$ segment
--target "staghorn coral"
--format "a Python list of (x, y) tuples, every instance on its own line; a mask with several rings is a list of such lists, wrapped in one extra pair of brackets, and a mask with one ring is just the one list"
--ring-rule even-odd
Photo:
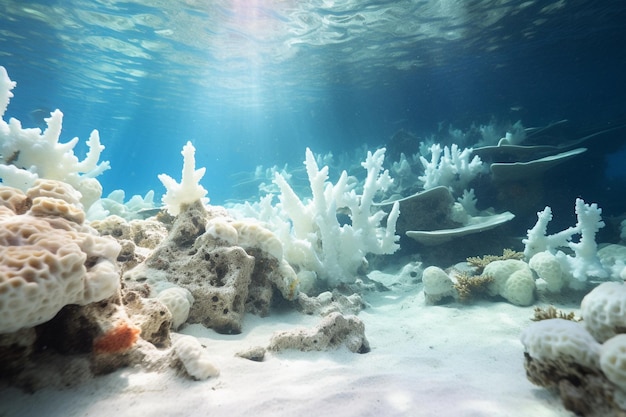
[(524, 255), (522, 252), (518, 252), (511, 249), (505, 248), (502, 255), (487, 255), (476, 257), (470, 257), (466, 259), (469, 264), (476, 268), (478, 273), (480, 274), (488, 264), (494, 261), (499, 260), (503, 260), (512, 259), (519, 260), (523, 259)]
[[(373, 204), (375, 193), (388, 189), (393, 182), (388, 171), (383, 168), (385, 148), (379, 149), (373, 153), (369, 152), (365, 161), (361, 164), (367, 173), (360, 196), (354, 188), (354, 179), (344, 170), (335, 184), (329, 181), (328, 167), (319, 167), (311, 150), (307, 148), (305, 165), (312, 196), (310, 200), (303, 200), (299, 197), (283, 175), (276, 172), (274, 182), (280, 189), (280, 205), (265, 212), (256, 214), (258, 219), (268, 223), (270, 228), (283, 242), (285, 260), (303, 275), (313, 276), (326, 283), (329, 289), (345, 284), (352, 285), (367, 266), (366, 254), (392, 254), (399, 248), (396, 224), (399, 214), (399, 203), (395, 202), (388, 214)], [(337, 209), (345, 209), (351, 222), (341, 224), (337, 218)], [(266, 216), (273, 211), (274, 216)]]
[(166, 207), (169, 214), (175, 216), (181, 212), (181, 208), (185, 205), (191, 204), (200, 199), (205, 205), (210, 201), (206, 196), (207, 190), (202, 187), (200, 180), (204, 175), (206, 168), (195, 169), (195, 148), (189, 140), (181, 152), (184, 158), (181, 183), (177, 182), (167, 174), (162, 174), (158, 175), (159, 180), (163, 183), (167, 191), (163, 196), (162, 200)]
[(88, 208), (102, 195), (102, 186), (95, 178), (111, 167), (108, 161), (99, 161), (101, 154), (105, 147), (101, 144), (98, 130), (93, 130), (86, 143), (89, 149), (84, 159), (79, 160), (74, 150), (79, 141), (77, 137), (65, 143), (60, 142), (63, 118), (63, 113), (58, 109), (50, 113), (49, 117), (44, 119), (46, 127), (43, 131), (38, 128), (23, 128), (21, 122), (14, 118), (9, 118), (8, 122), (3, 119), (10, 100), (13, 96), (12, 90), (16, 83), (10, 79), (5, 68), (0, 65), (0, 177), (4, 185), (15, 187), (24, 191), (32, 187), (36, 179), (48, 179), (65, 182), (78, 191), (80, 200), (84, 208)]
[(539, 321), (558, 318), (561, 319), (573, 321), (580, 321), (581, 319), (576, 317), (574, 312), (566, 313), (560, 310), (558, 310), (553, 306), (551, 305), (545, 308), (535, 307), (534, 312), (534, 316), (530, 319), (533, 321)]
[(457, 292), (459, 301), (462, 302), (469, 302), (477, 297), (488, 293), (488, 287), (494, 280), (493, 276), (489, 275), (471, 275), (466, 272), (456, 272), (456, 281), (453, 285)]

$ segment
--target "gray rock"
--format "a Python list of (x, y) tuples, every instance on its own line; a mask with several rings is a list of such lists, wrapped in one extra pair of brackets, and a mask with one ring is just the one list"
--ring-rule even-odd
[(355, 316), (344, 316), (337, 312), (327, 315), (316, 327), (309, 329), (298, 329), (290, 331), (277, 332), (271, 339), (268, 349), (274, 351), (280, 351), (288, 349), (295, 349), (303, 351), (319, 351), (335, 349), (344, 344), (351, 351), (355, 353), (366, 353), (370, 351), (370, 347), (364, 333), (364, 325), (362, 321)]

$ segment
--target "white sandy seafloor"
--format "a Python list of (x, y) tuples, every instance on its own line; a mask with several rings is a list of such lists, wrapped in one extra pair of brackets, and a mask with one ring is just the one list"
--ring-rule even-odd
[(295, 311), (262, 318), (248, 314), (241, 334), (231, 336), (218, 334), (199, 325), (186, 326), (181, 332), (198, 337), (213, 357), (213, 362), (221, 371), (221, 376), (203, 381), (186, 380), (170, 370), (159, 373), (136, 369), (123, 369), (111, 374), (98, 377), (80, 386), (62, 390), (43, 389), (31, 395), (12, 388), (0, 391), (0, 416), (91, 416), (337, 416), (478, 416), (539, 417), (572, 416), (562, 406), (558, 397), (544, 389), (533, 385), (526, 379), (523, 363), (523, 348), (519, 340), (520, 331), (531, 322), (533, 307), (522, 308), (503, 302), (479, 301), (473, 304), (426, 305), (420, 286), (408, 290), (368, 293), (364, 296), (370, 306), (359, 313), (372, 349), (368, 354), (355, 354), (344, 348), (327, 352), (286, 351), (268, 354), (262, 363), (235, 357), (235, 353), (253, 346), (266, 346), (273, 332), (301, 326), (311, 327), (319, 322), (320, 317), (304, 315)]

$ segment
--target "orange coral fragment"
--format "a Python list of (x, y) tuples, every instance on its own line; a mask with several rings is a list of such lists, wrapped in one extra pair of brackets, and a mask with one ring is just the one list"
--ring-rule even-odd
[(138, 339), (141, 330), (125, 321), (120, 323), (94, 341), (93, 348), (94, 352), (99, 353), (121, 353), (131, 348)]

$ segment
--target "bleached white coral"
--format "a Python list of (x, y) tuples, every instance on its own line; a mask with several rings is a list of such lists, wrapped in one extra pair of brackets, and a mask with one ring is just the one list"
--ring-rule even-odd
[(440, 186), (444, 186), (448, 187), (452, 190), (459, 192), (465, 189), (471, 180), (481, 173), (487, 171), (481, 160), (477, 155), (471, 158), (473, 148), (459, 149), (458, 144), (453, 144), (449, 147), (445, 145), (442, 149), (440, 144), (433, 144), (430, 148), (431, 157), (430, 161), (423, 156), (419, 157), (424, 169), (424, 174), (418, 178), (424, 183), (423, 187), (426, 190)]
[(9, 79), (6, 69), (2, 66), (0, 66), (0, 117), (3, 117), (8, 107), (10, 100), (14, 95), (11, 90), (15, 87), (17, 83)]
[(573, 321), (556, 318), (534, 322), (522, 332), (521, 341), (526, 351), (535, 360), (551, 360), (566, 359), (592, 369), (598, 369), (600, 359), (599, 355), (600, 345), (586, 329), (579, 323)]
[(564, 246), (571, 235), (571, 228), (554, 235), (548, 235), (547, 232), (548, 223), (552, 220), (553, 216), (551, 207), (547, 206), (543, 210), (537, 213), (538, 220), (532, 228), (527, 231), (527, 237), (521, 241), (525, 246), (524, 253), (525, 259), (530, 259), (536, 254), (545, 251), (550, 247)]
[(172, 328), (175, 330), (179, 328), (187, 320), (191, 306), (194, 302), (194, 298), (188, 289), (176, 286), (172, 286), (167, 288), (166, 288), (158, 293), (157, 298), (165, 305), (172, 315)]
[[(597, 245), (595, 241), (595, 234), (605, 225), (601, 218), (602, 210), (595, 203), (587, 204), (581, 199), (576, 199), (575, 210), (577, 217), (577, 222), (575, 226), (551, 235), (547, 235), (547, 227), (552, 218), (552, 212), (550, 207), (546, 207), (543, 211), (537, 213), (538, 220), (534, 227), (527, 232), (527, 238), (522, 240), (525, 246), (524, 254), (528, 260), (540, 252), (546, 251), (552, 254), (559, 262), (563, 273), (575, 279), (569, 281), (569, 287), (578, 288), (590, 277), (601, 278), (608, 278), (610, 274), (602, 265), (598, 256)], [(567, 254), (558, 248), (567, 248), (573, 252), (574, 256)], [(579, 237), (578, 242), (573, 241), (575, 236)]]
[[(304, 201), (299, 198), (283, 176), (277, 173), (274, 180), (281, 190), (279, 211), (273, 213), (274, 225), (278, 222), (275, 232), (285, 245), (284, 256), (287, 261), (303, 270), (313, 271), (332, 286), (342, 282), (355, 282), (358, 270), (364, 265), (366, 253), (386, 254), (395, 252), (398, 248), (395, 226), (399, 213), (399, 207), (396, 202), (388, 216), (383, 210), (372, 211), (374, 194), (379, 190), (386, 190), (393, 183), (389, 173), (382, 168), (385, 149), (382, 148), (373, 153), (369, 152), (365, 161), (361, 165), (368, 171), (360, 196), (354, 189), (354, 183), (344, 170), (335, 185), (328, 181), (328, 167), (319, 168), (311, 150), (307, 148), (305, 164), (313, 197), (308, 201)], [(337, 218), (337, 211), (344, 208), (351, 220), (351, 224), (340, 224)], [(386, 227), (381, 226), (382, 220), (387, 216)]]
[(423, 270), (422, 281), (424, 285), (424, 295), (427, 302), (433, 304), (438, 302), (442, 299), (448, 297), (452, 297), (456, 295), (456, 291), (454, 286), (454, 282), (444, 270), (435, 266), (430, 266)]
[(601, 218), (602, 211), (596, 203), (587, 204), (581, 199), (576, 199), (575, 210), (577, 217), (576, 231), (580, 238), (578, 242), (568, 241), (568, 247), (576, 254), (573, 257), (560, 251), (556, 253), (556, 257), (560, 260), (562, 266), (570, 272), (576, 280), (583, 282), (589, 277), (606, 278), (610, 275), (603, 267), (597, 254), (597, 244), (595, 241), (595, 236), (600, 228), (604, 227), (605, 225)]
[(587, 294), (583, 299), (581, 303), (581, 314), (584, 320), (583, 324), (588, 331), (600, 342), (604, 342), (622, 331), (626, 326), (626, 284), (619, 282), (606, 282), (599, 285)]
[[(76, 205), (75, 191), (68, 186), (60, 183), (56, 186), (52, 180), (38, 180), (37, 184), (26, 195), (19, 190), (9, 187), (0, 187), (0, 317), (0, 333), (7, 333), (46, 322), (54, 317), (63, 306), (70, 304), (83, 305), (110, 297), (119, 289), (119, 273), (116, 260), (121, 247), (115, 240), (99, 236), (93, 229), (81, 224), (85, 214)], [(33, 205), (25, 212), (27, 199), (32, 199)]]
[(102, 220), (108, 216), (115, 215), (128, 220), (145, 218), (141, 211), (145, 210), (155, 209), (154, 198), (154, 191), (150, 190), (143, 197), (140, 195), (134, 195), (126, 202), (124, 202), (125, 194), (123, 190), (119, 189), (111, 192), (107, 197), (99, 199), (91, 206), (87, 212), (87, 218), (90, 220)]
[(513, 259), (491, 261), (484, 269), (483, 275), (492, 277), (493, 281), (488, 286), (488, 293), (493, 296), (497, 295), (501, 296), (514, 305), (527, 306), (532, 304), (534, 300), (535, 283), (529, 266), (524, 261)]
[(172, 178), (166, 174), (162, 174), (158, 175), (159, 180), (163, 183), (167, 191), (162, 198), (163, 203), (166, 205), (168, 213), (175, 216), (180, 213), (181, 204), (190, 204), (198, 200), (202, 200), (205, 204), (210, 200), (206, 197), (207, 191), (199, 182), (204, 175), (206, 168), (195, 169), (195, 148), (189, 140), (181, 152), (184, 159), (183, 163), (182, 178), (180, 184)]
[(606, 341), (600, 348), (600, 367), (607, 378), (609, 380), (619, 387), (622, 391), (626, 391), (626, 334), (619, 334)]
[(102, 187), (95, 177), (110, 168), (108, 161), (98, 162), (104, 147), (100, 142), (98, 130), (93, 130), (87, 142), (89, 149), (85, 158), (81, 162), (73, 151), (79, 140), (77, 136), (65, 144), (59, 142), (62, 127), (63, 113), (57, 109), (46, 119), (47, 127), (43, 132), (38, 128), (23, 128), (19, 120), (12, 118), (7, 123), (3, 118), (10, 99), (13, 95), (11, 91), (17, 84), (10, 80), (5, 68), (0, 66), (0, 136), (0, 174), (3, 184), (25, 190), (32, 186), (37, 178), (42, 178), (62, 181), (71, 185), (82, 194), (81, 202), (86, 208), (99, 198), (102, 192)]
[(477, 199), (475, 195), (474, 189), (464, 190), (461, 197), (457, 198), (457, 202), (461, 205), (465, 212), (470, 216), (479, 216), (479, 211), (477, 207)]
[(556, 293), (560, 291), (565, 283), (566, 277), (562, 270), (559, 262), (553, 254), (548, 251), (544, 251), (536, 254), (530, 259), (528, 263), (530, 267), (537, 275), (541, 280), (541, 285), (545, 285), (545, 288), (550, 292)]
[(526, 130), (523, 126), (520, 119), (506, 132), (505, 137), (500, 139), (498, 142), (498, 146), (505, 145), (517, 145), (523, 142), (526, 138)]
[(182, 336), (175, 341), (172, 347), (175, 355), (180, 361), (186, 373), (193, 378), (197, 380), (204, 380), (210, 377), (217, 377), (220, 371), (209, 361), (209, 355), (204, 349), (199, 341), (194, 336)]

